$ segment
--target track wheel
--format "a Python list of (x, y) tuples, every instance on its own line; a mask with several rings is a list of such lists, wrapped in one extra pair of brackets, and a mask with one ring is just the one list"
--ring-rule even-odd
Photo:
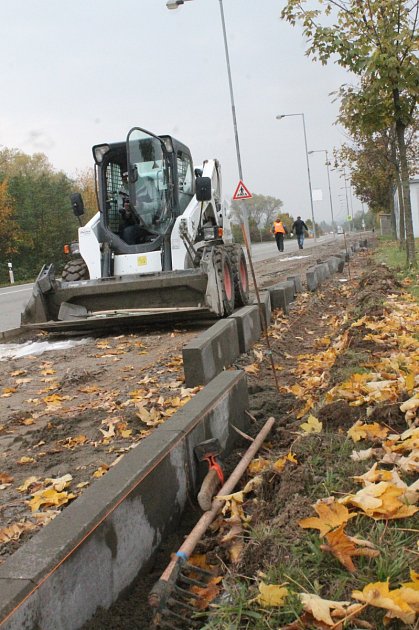
[(239, 307), (247, 305), (249, 302), (249, 286), (247, 265), (245, 256), (242, 247), (236, 244), (237, 245), (227, 245), (226, 247), (232, 264), (234, 285), (235, 303), (235, 307)]
[(234, 281), (232, 265), (227, 251), (224, 246), (218, 246), (214, 248), (213, 260), (217, 272), (219, 281), (221, 284), (221, 288), (224, 316), (228, 316), (233, 312), (235, 299), (234, 294)]
[(70, 260), (66, 263), (62, 272), (62, 280), (66, 282), (70, 282), (89, 279), (89, 272), (87, 266), (85, 262), (82, 258), (77, 258)]

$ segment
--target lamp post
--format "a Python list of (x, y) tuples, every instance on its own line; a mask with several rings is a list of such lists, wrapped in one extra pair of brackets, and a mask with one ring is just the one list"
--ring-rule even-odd
[(313, 233), (314, 241), (317, 242), (317, 236), (315, 223), (314, 212), (314, 208), (312, 192), (311, 180), (309, 160), (308, 154), (307, 139), (304, 113), (295, 113), (291, 114), (280, 114), (275, 117), (279, 120), (285, 117), (296, 116), (302, 116), (304, 135), (305, 149), (307, 169), (310, 199), (311, 210), (311, 214), (313, 226)]
[(308, 152), (308, 156), (309, 155), (316, 153), (322, 153), (324, 152), (326, 156), (326, 164), (327, 170), (328, 184), (330, 204), (331, 216), (333, 234), (335, 238), (335, 228), (334, 215), (332, 199), (330, 179), (330, 173), (329, 169), (330, 163), (328, 157), (328, 151), (326, 150), (313, 150)]
[[(243, 175), (242, 168), (237, 123), (232, 80), (228, 46), (224, 14), (223, 5), (222, 0), (219, 1), (220, 12), (226, 61), (230, 95), (234, 132), (239, 179), (243, 181)], [(242, 206), (242, 216), (247, 238), (249, 246), (251, 242), (247, 210), (245, 206)], [(167, 0), (166, 5), (168, 9), (175, 9), (184, 4), (185, 1), (192, 1), (190, 0)]]

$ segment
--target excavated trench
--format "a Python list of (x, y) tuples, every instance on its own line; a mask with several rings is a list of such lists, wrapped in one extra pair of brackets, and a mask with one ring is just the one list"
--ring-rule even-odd
[[(97, 396), (104, 404), (103, 393), (121, 385), (118, 397), (112, 403), (112, 411), (121, 412), (122, 389), (127, 395), (138, 378), (157, 378), (157, 389), (161, 385), (159, 379), (169, 375), (169, 381), (176, 381), (179, 377), (179, 352), (184, 344), (197, 334), (196, 328), (186, 326), (181, 329), (163, 330), (159, 334), (149, 333), (146, 341), (136, 338), (135, 356), (149, 353), (141, 368), (131, 365), (133, 354), (118, 346), (119, 336), (114, 337), (110, 348), (96, 345), (96, 351), (92, 348), (89, 353), (81, 351), (78, 364), (74, 369), (68, 364), (64, 352), (60, 360), (63, 378), (61, 393), (65, 395), (65, 387), (99, 387), (99, 391), (89, 393)], [(107, 610), (99, 610), (92, 619), (83, 626), (83, 630), (93, 630), (99, 628), (150, 628), (151, 612), (147, 603), (148, 593), (166, 565), (172, 552), (178, 548), (187, 532), (191, 529), (201, 513), (192, 494), (188, 493), (185, 510), (175, 533), (165, 538), (147, 567), (122, 594), (116, 603)], [(264, 288), (284, 279), (291, 273), (303, 277), (306, 269), (320, 259), (342, 250), (343, 241), (334, 241), (304, 251), (306, 258), (281, 262), (286, 255), (254, 263), (259, 288)], [(45, 355), (37, 366), (45, 371), (55, 371), (49, 358)], [(62, 463), (57, 461), (56, 466), (50, 467), (49, 476), (65, 473)], [(228, 467), (232, 468), (242, 452), (237, 449), (228, 460)], [(84, 484), (81, 461), (78, 465), (71, 459), (78, 472), (77, 480)], [(16, 372), (24, 368), (21, 364), (13, 363), (9, 367)], [(82, 360), (95, 359), (89, 366), (82, 366)], [(126, 445), (121, 442), (119, 449), (121, 454), (128, 450)], [(63, 430), (59, 420), (56, 424), (58, 432)], [(89, 465), (94, 467), (98, 462), (93, 458)], [(16, 403), (21, 410), (24, 398)], [(14, 418), (19, 425), (24, 417)], [(101, 368), (97, 367), (98, 354), (101, 361)], [(105, 411), (103, 406), (97, 405), (96, 410)], [(156, 352), (160, 358), (160, 365), (156, 359)], [(23, 445), (28, 438), (27, 434), (23, 439)], [(45, 437), (50, 429), (45, 429)], [(69, 453), (73, 454), (74, 450), (69, 449)]]

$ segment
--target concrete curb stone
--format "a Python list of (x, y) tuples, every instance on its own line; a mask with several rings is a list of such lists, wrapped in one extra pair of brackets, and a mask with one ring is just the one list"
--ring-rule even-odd
[(205, 385), (211, 381), (214, 377), (231, 364), (240, 355), (237, 323), (234, 318), (227, 318), (216, 322), (215, 324), (194, 339), (184, 347), (182, 351), (185, 381), (187, 387), (194, 387), (198, 385)]
[(228, 319), (234, 319), (237, 324), (237, 328), (240, 353), (246, 353), (250, 348), (259, 338), (262, 330), (259, 310), (258, 306), (250, 305), (242, 308), (234, 312)]
[[(175, 529), (191, 491), (198, 490), (197, 467), (194, 458), (194, 446), (205, 439), (216, 436), (227, 453), (238, 436), (231, 426), (247, 431), (247, 418), (245, 412), (248, 402), (246, 375), (241, 371), (228, 371), (222, 373), (163, 425), (159, 427), (80, 497), (0, 566), (0, 622), (3, 630), (18, 630), (40, 628), (44, 630), (77, 630), (92, 616), (99, 606), (108, 608), (147, 565), (163, 538)], [(5, 621), (5, 617), (13, 610), (13, 614)]]

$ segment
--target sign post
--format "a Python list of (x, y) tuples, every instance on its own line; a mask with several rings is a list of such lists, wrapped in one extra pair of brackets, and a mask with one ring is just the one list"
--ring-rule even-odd
[[(250, 258), (250, 253), (251, 243), (247, 209), (240, 205), (240, 217), (245, 243), (249, 258)], [(237, 201), (239, 202), (243, 200), (252, 198), (252, 195), (245, 185), (241, 179), (240, 179), (233, 196), (233, 201)]]
[(14, 276), (12, 262), (8, 262), (8, 267), (10, 283), (13, 284), (14, 284)]

